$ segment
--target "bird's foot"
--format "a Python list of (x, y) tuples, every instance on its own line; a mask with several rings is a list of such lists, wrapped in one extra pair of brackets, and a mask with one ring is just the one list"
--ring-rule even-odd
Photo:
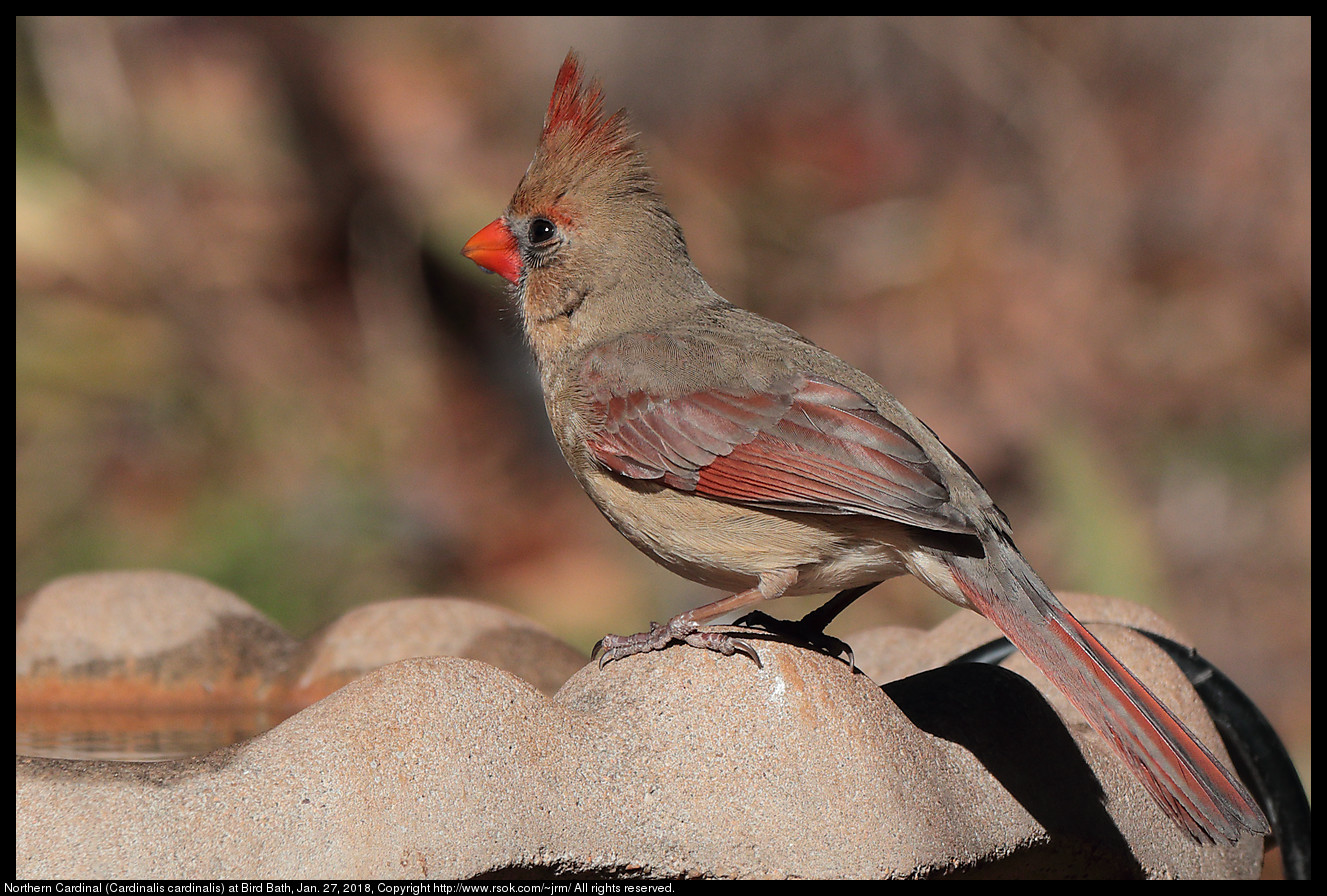
[(736, 620), (736, 625), (744, 627), (757, 627), (771, 634), (804, 644), (831, 657), (838, 658), (842, 657), (851, 669), (855, 669), (853, 650), (848, 643), (825, 633), (814, 611), (799, 620), (787, 620), (776, 618), (758, 610), (749, 613)]
[(653, 622), (649, 631), (628, 636), (606, 635), (595, 646), (591, 656), (598, 657), (600, 668), (613, 661), (624, 657), (663, 649), (674, 642), (686, 643), (694, 647), (715, 651), (727, 656), (741, 652), (761, 666), (761, 661), (754, 648), (745, 642), (732, 637), (725, 632), (705, 628), (693, 621), (685, 618), (685, 613), (662, 624)]

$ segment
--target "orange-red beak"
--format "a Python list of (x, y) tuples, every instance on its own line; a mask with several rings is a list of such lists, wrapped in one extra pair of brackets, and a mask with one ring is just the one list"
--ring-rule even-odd
[(502, 218), (498, 218), (480, 230), (466, 242), (461, 253), (483, 268), (499, 275), (513, 283), (517, 283), (522, 267), (522, 263), (515, 239)]

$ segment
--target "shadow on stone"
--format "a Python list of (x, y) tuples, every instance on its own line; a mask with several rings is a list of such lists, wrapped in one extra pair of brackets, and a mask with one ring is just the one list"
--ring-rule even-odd
[[(881, 689), (920, 730), (965, 747), (1046, 831), (1048, 841), (1034, 851), (1017, 856), (1024, 876), (1036, 876), (1038, 868), (1050, 876), (1059, 876), (1066, 865), (1065, 851), (1074, 853), (1074, 864), (1089, 869), (1093, 877), (1142, 878), (1143, 870), (1130, 856), (1128, 844), (1104, 807), (1102, 787), (1064, 723), (1037, 689), (1022, 676), (1001, 667), (983, 664), (959, 664), (930, 670), (884, 685)], [(1009, 877), (1010, 869), (1002, 867), (1000, 877)]]

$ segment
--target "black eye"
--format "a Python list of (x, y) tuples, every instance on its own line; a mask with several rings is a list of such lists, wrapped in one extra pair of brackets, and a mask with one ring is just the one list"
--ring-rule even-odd
[(557, 228), (552, 222), (543, 218), (535, 218), (529, 223), (527, 234), (531, 245), (538, 245), (551, 241), (557, 234)]

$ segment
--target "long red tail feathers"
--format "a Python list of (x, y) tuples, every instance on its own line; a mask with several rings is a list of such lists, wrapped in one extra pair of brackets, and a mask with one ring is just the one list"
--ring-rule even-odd
[(1055, 598), (1015, 548), (997, 538), (987, 539), (988, 558), (949, 558), (947, 562), (956, 583), (971, 606), (999, 627), (1014, 645), (1059, 688), (1118, 753), (1169, 817), (1197, 841), (1237, 841), (1243, 831), (1264, 835), (1270, 830), (1266, 818), (1248, 793), (1176, 717)]

